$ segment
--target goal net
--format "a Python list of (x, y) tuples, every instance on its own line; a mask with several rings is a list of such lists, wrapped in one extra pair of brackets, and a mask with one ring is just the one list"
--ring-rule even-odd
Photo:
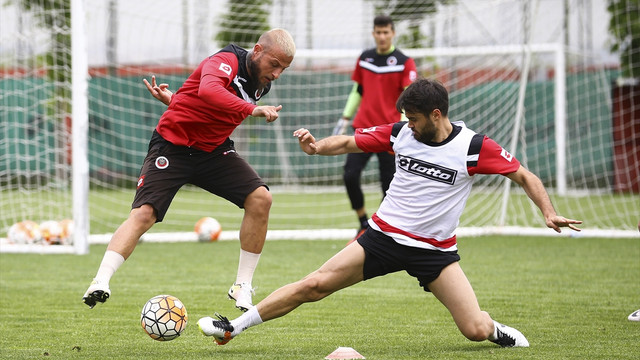
[[(228, 28), (241, 34), (246, 20), (225, 16), (235, 2), (192, 0), (121, 1), (73, 0), (60, 8), (28, 7), (18, 0), (3, 8), (0, 57), (0, 251), (86, 252), (88, 243), (105, 242), (129, 213), (140, 168), (153, 130), (166, 106), (151, 97), (141, 81), (154, 75), (175, 92), (201, 60), (222, 47), (214, 38)], [(450, 120), (463, 120), (467, 126), (496, 140), (543, 180), (559, 213), (584, 221), (584, 234), (600, 236), (636, 236), (640, 203), (638, 192), (638, 140), (627, 122), (616, 122), (618, 69), (609, 67), (589, 48), (563, 45), (558, 34), (538, 23), (547, 1), (525, 9), (518, 0), (484, 3), (464, 1), (423, 10), (421, 1), (410, 4), (422, 17), (396, 20), (397, 46), (415, 59), (420, 75), (440, 80), (450, 91)], [(293, 64), (273, 86), (263, 104), (284, 105), (277, 122), (266, 124), (263, 119), (248, 119), (232, 134), (238, 151), (268, 183), (274, 198), (269, 225), (269, 238), (352, 238), (359, 223), (346, 195), (342, 179), (344, 156), (329, 157), (309, 156), (300, 151), (292, 134), (299, 126), (311, 129), (317, 137), (329, 136), (342, 111), (353, 83), (349, 78), (361, 50), (372, 46), (372, 17), (390, 3), (383, 1), (281, 1), (242, 3), (250, 14), (268, 13), (268, 27), (287, 27), (299, 47)], [(550, 234), (538, 210), (521, 189), (500, 176), (479, 176), (460, 222), (460, 235), (493, 233)], [(179, 191), (164, 221), (153, 227), (143, 239), (162, 241), (194, 240), (193, 226), (200, 217), (213, 216), (223, 225), (223, 239), (236, 239), (243, 212), (225, 200), (188, 185)], [(39, 229), (51, 233), (68, 231), (75, 235), (49, 240), (61, 246), (33, 245), (28, 231), (15, 241), (8, 241), (14, 225), (28, 220), (39, 225), (57, 223), (58, 227)], [(372, 158), (361, 178), (369, 216), (375, 211), (381, 199), (376, 158)], [(74, 29), (68, 15), (73, 3), (83, 9), (80, 28)], [(504, 24), (499, 30), (479, 23), (478, 19)], [(255, 42), (255, 32), (246, 31), (245, 48)], [(85, 76), (71, 76), (74, 69), (86, 67)], [(65, 219), (75, 221), (66, 231)], [(415, 28), (427, 36), (413, 36)], [(540, 32), (547, 34), (544, 38), (533, 37)], [(341, 11), (330, 11), (339, 4)]]

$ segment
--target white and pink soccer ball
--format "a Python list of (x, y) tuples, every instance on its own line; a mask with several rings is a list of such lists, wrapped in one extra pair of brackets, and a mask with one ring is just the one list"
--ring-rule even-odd
[(59, 222), (59, 224), (62, 230), (61, 237), (62, 244), (71, 245), (73, 244), (73, 236), (74, 224), (73, 220), (69, 219), (64, 219)]
[(73, 221), (69, 219), (65, 219), (61, 221), (50, 220), (44, 221), (39, 224), (35, 221), (27, 220), (21, 221), (14, 224), (9, 228), (7, 235), (8, 241), (15, 244), (40, 244), (51, 245), (64, 244), (68, 245), (73, 243)]
[(194, 229), (198, 236), (198, 240), (202, 242), (210, 242), (217, 241), (222, 231), (220, 223), (215, 219), (211, 217), (203, 217), (196, 222)]
[(42, 239), (44, 244), (57, 245), (62, 243), (63, 230), (58, 221), (48, 220), (40, 223), (40, 231), (42, 235)]
[(42, 238), (39, 226), (36, 222), (29, 220), (25, 220), (16, 223), (12, 225), (9, 229), (7, 233), (7, 237), (9, 242), (15, 244), (30, 244), (39, 243)]

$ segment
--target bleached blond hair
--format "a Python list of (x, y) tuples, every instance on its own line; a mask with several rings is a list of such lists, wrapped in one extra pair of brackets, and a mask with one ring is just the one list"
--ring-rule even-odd
[(292, 37), (288, 31), (284, 29), (280, 28), (274, 28), (262, 34), (257, 42), (266, 49), (268, 49), (273, 46), (277, 46), (288, 56), (294, 57), (296, 50), (295, 42)]

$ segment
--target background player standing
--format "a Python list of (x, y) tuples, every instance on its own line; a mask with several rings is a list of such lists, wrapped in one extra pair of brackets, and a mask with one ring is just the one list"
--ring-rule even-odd
[(296, 47), (291, 36), (285, 29), (274, 29), (264, 33), (250, 51), (231, 44), (203, 61), (174, 95), (163, 85), (145, 83), (154, 97), (168, 105), (153, 133), (139, 177), (135, 196), (129, 216), (113, 234), (96, 275), (83, 297), (83, 302), (92, 308), (99, 302), (105, 302), (111, 295), (109, 282), (114, 273), (132, 253), (140, 237), (156, 223), (162, 221), (176, 192), (185, 184), (190, 183), (228, 200), (245, 211), (239, 234), (241, 247), (236, 281), (229, 290), (228, 297), (236, 301), (236, 307), (244, 311), (252, 307), (252, 278), (265, 242), (269, 214), (272, 198), (267, 186), (251, 166), (236, 153), (233, 142), (229, 137), (247, 116), (265, 117), (267, 122), (275, 121), (282, 106), (256, 106), (257, 101), (269, 92), (271, 85), (293, 61)]
[[(402, 115), (395, 110), (395, 102), (402, 91), (417, 77), (415, 61), (404, 54), (393, 45), (393, 41), (395, 34), (394, 24), (390, 16), (380, 15), (374, 18), (372, 34), (376, 43), (376, 47), (364, 51), (360, 56), (351, 78), (355, 83), (349, 96), (342, 115), (334, 129), (333, 135), (344, 134), (350, 124), (354, 128), (367, 128), (378, 125), (400, 121)], [(356, 212), (359, 222), (359, 228), (356, 238), (366, 229), (368, 217), (366, 212), (364, 195), (361, 186), (361, 175), (373, 153), (349, 153), (345, 159), (343, 179), (352, 208)], [(395, 170), (393, 154), (386, 152), (375, 153), (378, 159), (379, 175), (383, 198), (385, 196)], [(350, 121), (356, 113), (353, 123)]]

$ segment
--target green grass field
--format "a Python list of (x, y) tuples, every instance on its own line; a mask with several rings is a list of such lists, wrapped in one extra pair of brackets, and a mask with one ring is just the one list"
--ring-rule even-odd
[[(240, 314), (226, 298), (226, 292), (235, 277), (238, 253), (238, 241), (210, 243), (142, 243), (111, 280), (112, 299), (91, 310), (81, 303), (81, 297), (94, 274), (105, 249), (104, 245), (93, 245), (88, 256), (64, 255), (0, 254), (0, 359), (206, 359), (321, 359), (340, 346), (352, 347), (370, 359), (639, 359), (640, 323), (627, 321), (628, 314), (640, 307), (640, 239), (624, 239), (505, 237), (473, 237), (459, 240), (461, 264), (475, 289), (481, 306), (497, 320), (520, 329), (532, 344), (530, 348), (504, 349), (488, 342), (476, 343), (466, 340), (458, 331), (445, 308), (430, 294), (424, 293), (415, 280), (402, 272), (370, 280), (339, 292), (319, 302), (304, 305), (288, 315), (248, 330), (225, 346), (218, 346), (197, 331), (197, 320), (216, 311), (231, 318)], [(254, 300), (259, 300), (278, 287), (306, 275), (343, 247), (345, 241), (268, 241), (253, 283), (258, 289)], [(174, 295), (183, 301), (189, 313), (189, 323), (181, 338), (165, 343), (154, 341), (145, 334), (139, 324), (139, 313), (146, 300), (162, 292)]]

